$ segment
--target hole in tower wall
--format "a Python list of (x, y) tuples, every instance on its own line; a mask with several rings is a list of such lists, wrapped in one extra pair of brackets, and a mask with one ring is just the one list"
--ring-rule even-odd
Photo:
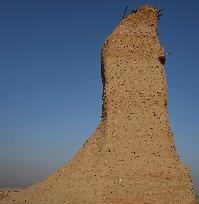
[(164, 56), (160, 56), (159, 58), (159, 62), (160, 61), (162, 65), (164, 65), (166, 61), (166, 58)]

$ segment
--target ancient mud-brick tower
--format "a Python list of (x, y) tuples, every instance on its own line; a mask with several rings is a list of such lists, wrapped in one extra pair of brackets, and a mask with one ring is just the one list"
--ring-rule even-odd
[(167, 106), (167, 88), (165, 72), (163, 67), (164, 61), (164, 52), (157, 36), (157, 10), (149, 6), (145, 6), (123, 19), (118, 26), (107, 39), (102, 50), (103, 106), (103, 110), (102, 119), (98, 127), (91, 137), (85, 143), (73, 159), (72, 159), (61, 169), (40, 183), (32, 186), (21, 192), (17, 193), (12, 193), (0, 203), (20, 203), (38, 204), (42, 203), (51, 204), (55, 203), (60, 204), (64, 203), (69, 204), (145, 204), (194, 204), (194, 198), (193, 186), (188, 169), (180, 163), (179, 158), (176, 152), (174, 139), (168, 123)]

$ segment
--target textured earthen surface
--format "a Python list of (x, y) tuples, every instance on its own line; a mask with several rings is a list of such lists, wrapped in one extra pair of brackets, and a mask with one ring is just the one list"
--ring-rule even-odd
[(163, 65), (164, 61), (164, 51), (160, 44), (157, 34), (157, 10), (149, 6), (144, 6), (137, 11), (124, 18), (108, 38), (105, 42), (102, 51), (103, 106), (102, 111), (102, 119), (98, 127), (91, 137), (84, 144), (76, 155), (61, 169), (56, 172), (45, 180), (20, 192), (13, 192), (5, 195), (0, 204), (8, 203), (29, 204), (51, 203), (82, 204), (175, 204), (194, 204), (194, 194), (192, 180), (188, 169), (180, 163), (179, 158), (176, 151), (174, 139), (168, 123), (167, 106), (167, 89), (166, 78)]

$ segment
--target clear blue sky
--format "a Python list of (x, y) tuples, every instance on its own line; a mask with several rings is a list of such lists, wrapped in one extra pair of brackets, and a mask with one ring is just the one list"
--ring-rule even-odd
[(103, 0), (16, 0), (0, 0), (0, 6), (0, 187), (22, 185), (33, 183), (45, 177), (64, 164), (78, 149), (85, 140), (95, 129), (100, 119), (101, 113), (101, 106), (102, 84), (100, 76), (100, 50), (105, 39), (121, 19), (124, 10), (127, 5), (132, 9), (136, 9), (144, 3), (151, 4), (164, 9), (165, 13), (159, 22), (159, 33), (160, 39), (166, 51), (173, 52), (167, 59), (166, 70), (169, 88), (169, 107), (170, 121), (176, 140), (178, 152), (182, 161), (190, 166), (194, 180), (199, 192), (199, 109), (199, 69), (198, 65), (199, 31), (198, 21), (199, 17), (199, 0), (179, 1), (168, 0), (164, 1)]

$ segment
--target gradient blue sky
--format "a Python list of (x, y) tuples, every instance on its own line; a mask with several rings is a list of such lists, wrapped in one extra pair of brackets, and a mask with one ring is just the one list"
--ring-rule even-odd
[(100, 76), (100, 50), (105, 39), (121, 19), (124, 10), (127, 5), (132, 9), (136, 9), (144, 3), (151, 4), (164, 9), (165, 13), (159, 21), (159, 33), (160, 39), (166, 51), (173, 52), (168, 58), (165, 68), (167, 75), (169, 90), (169, 104), (170, 123), (176, 139), (177, 149), (183, 162), (189, 165), (199, 194), (199, 137), (199, 107), (199, 71), (198, 67), (199, 29), (198, 23), (199, 17), (199, 0), (163, 1), (104, 0), (18, 0), (0, 0), (0, 6), (0, 187), (11, 187), (25, 185), (36, 182), (45, 177), (64, 164), (79, 148), (95, 129), (100, 119), (101, 113), (101, 106), (102, 84)]

